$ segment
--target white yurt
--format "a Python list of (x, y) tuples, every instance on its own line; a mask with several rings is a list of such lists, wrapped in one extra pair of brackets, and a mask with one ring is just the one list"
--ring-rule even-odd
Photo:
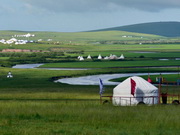
[(158, 104), (159, 98), (159, 93), (158, 88), (153, 85), (144, 79), (140, 77), (136, 76), (132, 77), (130, 77), (125, 80), (114, 88), (113, 91), (113, 97), (112, 99), (113, 105), (118, 106), (123, 106), (136, 105), (142, 103), (150, 105), (154, 104)]

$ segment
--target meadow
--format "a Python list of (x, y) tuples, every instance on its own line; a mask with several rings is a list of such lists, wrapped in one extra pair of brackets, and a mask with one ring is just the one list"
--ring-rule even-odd
[(177, 135), (180, 133), (179, 128), (179, 121), (178, 123), (179, 115), (179, 106), (168, 106), (164, 105), (158, 106), (147, 106), (125, 107), (115, 107), (111, 105), (101, 105), (96, 101), (32, 101), (28, 101), (24, 102), (20, 101), (11, 101), (7, 102), (1, 101), (0, 108), (3, 108), (0, 113), (0, 134), (41, 134), (46, 135), (50, 134), (55, 135), (59, 134), (84, 135), (100, 135), (102, 134), (107, 135), (111, 134), (118, 135), (133, 135), (137, 134), (154, 135), (166, 135), (168, 134)]
[[(51, 78), (55, 76), (75, 76), (80, 75), (91, 74), (97, 70), (85, 71), (59, 71), (36, 69), (17, 69), (1, 68), (0, 72), (1, 76), (0, 95), (0, 133), (3, 134), (46, 134), (67, 134), (78, 135), (93, 134), (98, 135), (103, 134), (107, 135), (112, 134), (122, 134), (126, 135), (137, 134), (159, 135), (160, 134), (164, 135), (169, 134), (179, 134), (179, 122), (177, 121), (179, 117), (179, 106), (169, 105), (140, 106), (128, 107), (115, 107), (110, 103), (104, 104), (100, 104), (99, 95), (99, 86), (92, 86), (70, 85), (58, 83), (54, 83)], [(103, 95), (112, 95), (112, 91), (115, 86), (106, 86), (105, 91)], [(6, 78), (6, 74), (10, 69), (15, 78)], [(172, 77), (169, 75), (165, 77)], [(175, 74), (172, 78), (176, 77)]]
[(158, 61), (157, 63), (157, 60), (138, 60), (140, 61), (136, 60), (137, 61), (133, 60), (135, 61), (103, 61), (93, 62), (89, 61), (85, 62), (67, 62), (55, 63), (45, 64), (39, 67), (49, 68), (51, 67), (56, 68), (60, 67), (62, 68), (66, 68), (70, 67), (75, 68), (110, 68), (127, 67), (144, 67), (144, 66), (148, 68), (148, 67), (155, 66), (159, 67), (162, 66), (162, 67), (165, 66), (177, 66), (178, 68), (179, 64), (179, 61), (175, 60), (169, 61)]
[[(25, 77), (25, 73), (19, 74), (19, 75), (13, 70), (14, 76), (13, 80), (5, 79), (7, 83), (1, 82), (4, 86), (1, 85), (0, 106), (0, 133), (3, 134), (48, 134), (70, 134), (75, 135), (96, 134), (98, 135), (103, 134), (107, 135), (112, 134), (150, 134), (154, 135), (159, 134), (179, 134), (179, 123), (177, 120), (179, 117), (179, 107), (171, 105), (144, 106), (128, 107), (115, 107), (110, 103), (104, 105), (100, 104), (99, 97), (99, 86), (74, 86), (63, 84), (57, 84), (45, 79), (41, 76), (36, 77), (37, 72), (29, 74)], [(114, 86), (107, 86), (104, 95), (112, 95), (112, 90)], [(19, 80), (17, 76), (21, 76)]]
[[(59, 60), (58, 62), (45, 64), (43, 67), (60, 67), (93, 68), (92, 70), (74, 71), (68, 71), (37, 69), (14, 69), (6, 67), (0, 67), (0, 134), (36, 135), (55, 135), (59, 134), (70, 135), (107, 135), (111, 134), (118, 135), (180, 135), (179, 128), (180, 124), (178, 120), (180, 111), (178, 105), (128, 106), (122, 106), (118, 107), (114, 106), (109, 102), (105, 104), (100, 104), (99, 86), (95, 86), (71, 85), (52, 82), (59, 78), (83, 76), (88, 75), (112, 73), (145, 73), (178, 72), (179, 61), (174, 59), (180, 57), (179, 52), (180, 48), (179, 44), (147, 44), (141, 45), (137, 43), (148, 41), (175, 41), (180, 40), (177, 38), (171, 39), (160, 36), (125, 32), (110, 31), (108, 32), (90, 32), (68, 33), (46, 32), (31, 32), (38, 36), (28, 39), (32, 40), (43, 39), (43, 42), (39, 42), (25, 45), (4, 45), (0, 44), (0, 49), (27, 49), (59, 52), (63, 52), (63, 56), (50, 57), (51, 53), (47, 55), (46, 59), (53, 61)], [(28, 63), (27, 58), (31, 58), (34, 56), (27, 54), (20, 54), (10, 53), (0, 57), (0, 62), (8, 62), (12, 63), (12, 60), (16, 60), (21, 59), (23, 63)], [(124, 53), (126, 60), (120, 61), (98, 61), (96, 57), (100, 54), (104, 56), (112, 54), (119, 55)], [(27, 34), (27, 32), (9, 31), (3, 31), (0, 34), (0, 38), (8, 39), (16, 34)], [(81, 55), (86, 56), (90, 54), (94, 60), (81, 62), (77, 61), (77, 56)], [(114, 86), (105, 86), (105, 91), (103, 95), (108, 96), (112, 96)], [(175, 93), (179, 93), (179, 86), (168, 86), (168, 92), (173, 93), (175, 88)], [(180, 77), (177, 75), (169, 75), (163, 76), (170, 81), (173, 81)], [(10, 78), (5, 77), (10, 70), (14, 77)], [(157, 59), (163, 59), (168, 57), (169, 61), (160, 61)], [(123, 35), (131, 35), (131, 38), (124, 38)], [(54, 42), (48, 42), (45, 40), (52, 38)], [(163, 66), (165, 67), (148, 68), (151, 66)], [(167, 89), (167, 86), (162, 86), (165, 93)], [(115, 80), (119, 82), (125, 79), (125, 78)], [(154, 81), (157, 76), (151, 76)], [(61, 60), (69, 59), (65, 62)], [(147, 75), (143, 77), (147, 80)], [(118, 44), (114, 44), (116, 40)]]

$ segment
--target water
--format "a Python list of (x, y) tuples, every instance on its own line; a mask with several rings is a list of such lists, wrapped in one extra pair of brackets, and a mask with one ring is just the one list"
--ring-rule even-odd
[[(148, 73), (124, 73), (122, 74), (106, 74), (94, 75), (79, 77), (71, 78), (67, 78), (59, 79), (54, 82), (58, 83), (57, 82), (69, 84), (74, 85), (99, 85), (99, 79), (100, 77), (103, 81), (104, 85), (116, 85), (120, 83), (118, 82), (113, 82), (109, 81), (109, 80), (117, 78), (133, 76), (137, 76), (146, 75), (148, 76)], [(39, 66), (44, 65), (42, 64), (22, 64), (14, 66), (12, 68), (29, 69), (31, 69), (36, 68), (40, 69), (55, 70), (89, 70), (90, 68), (38, 68)], [(161, 73), (162, 75), (165, 74), (179, 74), (177, 73)], [(151, 73), (151, 75), (159, 75), (159, 73)]]
[(39, 67), (40, 66), (44, 64), (19, 64), (12, 67), (12, 68), (25, 69), (30, 69)]
[(37, 68), (42, 65), (44, 64), (19, 64), (14, 66), (11, 68), (24, 69), (32, 69), (36, 68), (41, 69), (54, 70), (88, 70), (92, 68)]
[[(122, 74), (107, 74), (93, 75), (80, 77), (70, 78), (65, 78), (54, 81), (57, 83), (57, 82), (69, 84), (74, 85), (99, 85), (99, 79), (101, 78), (103, 82), (104, 85), (116, 85), (120, 83), (121, 82), (114, 82), (108, 81), (112, 79), (125, 77), (136, 76), (147, 75), (148, 77), (148, 73), (124, 73)], [(176, 73), (161, 73), (161, 75), (166, 74), (178, 74)], [(159, 73), (152, 73), (149, 75), (159, 75)]]

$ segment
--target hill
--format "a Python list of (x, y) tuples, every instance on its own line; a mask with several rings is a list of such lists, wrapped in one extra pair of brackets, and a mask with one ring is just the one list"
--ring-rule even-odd
[[(30, 38), (22, 37), (24, 38), (18, 37), (16, 36), (17, 39), (27, 39), (37, 41), (38, 39), (42, 39), (42, 41), (47, 41), (48, 39), (52, 39), (52, 41), (56, 41), (67, 42), (71, 41), (74, 42), (82, 42), (97, 41), (116, 40), (129, 40), (127, 41), (134, 40), (143, 40), (154, 39), (158, 39), (160, 36), (149, 34), (136, 33), (132, 32), (120, 31), (105, 31), (87, 32), (46, 32), (40, 31), (42, 32), (33, 31), (29, 32), (17, 31), (0, 31), (0, 40), (3, 39), (9, 39), (13, 37), (11, 36), (17, 35), (21, 35), (29, 33), (35, 35), (34, 37), (28, 37)], [(130, 36), (129, 38), (125, 38), (122, 36)], [(142, 36), (143, 38), (143, 39), (141, 38)]]
[(168, 37), (180, 37), (180, 22), (153, 22), (149, 23), (144, 23), (131, 25), (116, 27), (103, 29), (97, 30), (93, 30), (96, 31), (115, 31), (113, 30), (120, 31), (125, 31), (130, 32), (141, 33), (157, 35)]

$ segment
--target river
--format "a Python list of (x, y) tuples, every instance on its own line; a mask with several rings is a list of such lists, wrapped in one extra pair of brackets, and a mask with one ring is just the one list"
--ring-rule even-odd
[[(133, 76), (137, 76), (146, 75), (148, 76), (148, 73), (123, 73), (119, 74), (107, 74), (93, 75), (78, 77), (71, 78), (67, 78), (59, 79), (54, 82), (58, 83), (57, 82), (69, 84), (74, 85), (99, 85), (99, 79), (101, 78), (103, 80), (103, 84), (106, 85), (116, 85), (120, 83), (118, 82), (113, 82), (109, 81), (109, 80), (117, 78)], [(42, 65), (44, 64), (20, 64), (22, 65), (17, 65), (11, 68), (29, 69), (36, 68), (40, 69), (42, 68), (37, 68)], [(88, 68), (43, 68), (41, 69), (56, 70), (88, 70)], [(165, 74), (179, 74), (176, 72), (172, 73), (161, 73), (162, 75)], [(150, 73), (150, 75), (159, 75), (159, 73)]]
[(14, 66), (11, 68), (24, 69), (32, 69), (36, 68), (41, 69), (56, 70), (88, 70), (92, 68), (40, 68), (38, 67), (44, 64), (19, 64)]
[[(60, 79), (54, 82), (58, 82), (74, 85), (99, 85), (99, 79), (101, 79), (102, 80), (104, 85), (116, 85), (120, 83), (118, 82), (113, 82), (109, 81), (109, 80), (117, 78), (125, 77), (136, 76), (147, 75), (148, 77), (148, 73), (123, 73), (119, 74), (106, 74), (94, 75), (86, 76), (78, 77), (70, 78), (66, 78)], [(172, 73), (161, 73), (161, 75), (166, 74), (179, 74), (174, 72)], [(150, 75), (155, 75), (159, 76), (159, 73), (150, 73)]]

